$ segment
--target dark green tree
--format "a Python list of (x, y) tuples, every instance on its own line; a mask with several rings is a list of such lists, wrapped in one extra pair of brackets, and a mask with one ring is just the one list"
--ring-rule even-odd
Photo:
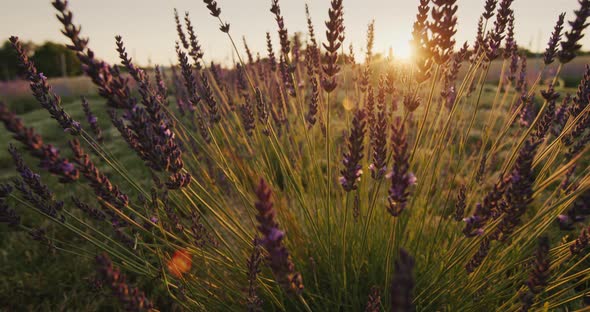
[(80, 75), (82, 72), (80, 63), (75, 53), (63, 45), (51, 42), (46, 42), (37, 48), (32, 58), (36, 65), (39, 71), (43, 73), (47, 77), (73, 76)]
[[(0, 80), (10, 80), (14, 79), (22, 73), (18, 65), (18, 62), (16, 54), (10, 42), (7, 39), (0, 47)], [(31, 56), (34, 49), (34, 45), (30, 42), (28, 42), (23, 44), (26, 49), (31, 52)]]

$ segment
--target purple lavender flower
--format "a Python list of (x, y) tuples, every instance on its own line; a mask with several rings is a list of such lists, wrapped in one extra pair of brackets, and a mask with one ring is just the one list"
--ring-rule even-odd
[(428, 34), (428, 27), (429, 23), (428, 18), (430, 10), (430, 0), (420, 0), (420, 3), (418, 7), (418, 13), (416, 16), (416, 20), (413, 25), (412, 38), (411, 45), (415, 48), (415, 53), (414, 57), (415, 61), (416, 69), (415, 81), (420, 84), (428, 80), (431, 76), (432, 61), (430, 47), (430, 40)]
[(177, 9), (174, 9), (174, 15), (176, 26), (178, 36), (180, 41), (185, 49), (189, 49), (189, 44), (186, 38), (186, 36), (183, 30), (179, 15)]
[(245, 97), (245, 102), (244, 104), (240, 106), (240, 109), (243, 125), (247, 135), (250, 137), (254, 136), (253, 135), (253, 131), (254, 131), (256, 127), (255, 123), (256, 123), (254, 107), (249, 98), (250, 97)]
[(11, 193), (13, 189), (10, 185), (6, 184), (0, 184), (0, 223), (5, 223), (12, 227), (17, 227), (20, 223), (20, 216), (16, 212), (16, 211), (9, 207), (6, 199)]
[(198, 70), (202, 70), (202, 59), (204, 54), (200, 45), (197, 39), (195, 31), (191, 22), (190, 17), (188, 11), (185, 14), (185, 22), (188, 34), (189, 34), (190, 51), (189, 54), (193, 59), (195, 68)]
[(590, 242), (590, 233), (589, 235), (590, 228), (586, 228), (582, 229), (578, 237), (570, 247), (570, 251), (572, 255), (578, 255), (582, 253), (583, 250), (587, 248)]
[[(574, 202), (571, 207), (567, 210), (566, 214), (559, 215), (557, 218), (559, 226), (561, 230), (573, 230), (576, 223), (583, 222), (590, 213), (590, 191), (586, 191), (586, 192), (580, 195)], [(562, 187), (566, 194), (570, 192), (569, 187), (569, 181), (573, 171), (571, 169), (566, 172), (564, 179)], [(575, 166), (571, 168), (575, 169)]]
[(521, 61), (520, 74), (516, 84), (515, 89), (518, 92), (522, 92), (524, 93), (527, 89), (527, 60), (526, 56), (522, 55), (519, 56), (519, 57)]
[(51, 145), (44, 144), (41, 136), (36, 133), (33, 128), (27, 128), (20, 119), (0, 101), (0, 119), (4, 124), (7, 130), (13, 133), (13, 137), (22, 143), (32, 156), (40, 160), (40, 167), (48, 171), (53, 174), (58, 175), (60, 183), (67, 183), (75, 181), (79, 178), (79, 173), (66, 158), (62, 158), (58, 149)]
[(260, 264), (262, 261), (262, 255), (261, 250), (258, 239), (254, 239), (254, 245), (253, 250), (247, 262), (248, 274), (248, 295), (246, 301), (247, 308), (249, 312), (255, 312), (262, 311), (262, 305), (263, 301), (257, 294), (257, 286), (256, 286), (258, 274), (261, 272), (260, 268)]
[(486, 54), (489, 61), (493, 60), (498, 57), (500, 52), (501, 42), (505, 35), (506, 28), (509, 22), (512, 11), (511, 7), (513, 0), (504, 0), (500, 1), (498, 10), (496, 16), (496, 20), (494, 23), (494, 28), (489, 32), (487, 37), (485, 41), (486, 47)]
[(210, 86), (209, 81), (205, 72), (201, 72), (201, 80), (202, 98), (208, 106), (208, 111), (211, 124), (218, 123), (221, 119), (219, 112), (218, 105)]
[(273, 48), (271, 37), (269, 32), (267, 32), (266, 35), (267, 50), (268, 54), (268, 59), (270, 67), (272, 72), (276, 72), (277, 68), (277, 62), (276, 57), (274, 53)]
[(106, 215), (99, 209), (92, 207), (91, 207), (87, 204), (81, 201), (78, 197), (72, 196), (71, 198), (75, 205), (77, 207), (87, 215), (93, 219), (95, 220), (102, 221), (106, 220)]
[(221, 13), (221, 10), (217, 5), (216, 1), (212, 0), (203, 0), (203, 1), (206, 5), (206, 6), (209, 10), (211, 15), (214, 17), (219, 17)]
[(265, 249), (268, 254), (266, 258), (267, 263), (271, 269), (279, 285), (286, 291), (292, 294), (299, 294), (303, 289), (302, 277), (300, 273), (295, 271), (295, 267), (292, 261), (288, 251), (284, 245), (283, 241), (285, 233), (279, 229), (279, 225), (276, 220), (276, 211), (273, 207), (273, 203), (271, 198), (272, 192), (264, 180), (262, 178), (256, 191), (257, 199), (255, 206), (258, 211), (256, 218), (259, 223), (258, 229), (263, 236), (260, 240), (260, 243)]
[(556, 109), (556, 102), (560, 95), (559, 93), (555, 92), (553, 85), (551, 83), (547, 90), (541, 91), (542, 96), (548, 103), (545, 110), (542, 115), (540, 120), (537, 124), (537, 128), (533, 134), (534, 139), (540, 141), (544, 140), (552, 126), (554, 121)]
[(509, 181), (504, 195), (506, 200), (506, 205), (505, 212), (495, 234), (500, 241), (506, 241), (518, 225), (520, 225), (522, 217), (533, 200), (533, 187), (536, 177), (532, 169), (532, 163), (538, 147), (541, 141), (531, 138), (525, 142), (520, 151), (508, 180)]
[(76, 121), (72, 119), (70, 115), (65, 112), (61, 105), (61, 99), (52, 90), (47, 81), (47, 79), (43, 74), (38, 72), (33, 62), (29, 59), (27, 51), (24, 49), (19, 41), (18, 37), (14, 36), (10, 37), (10, 41), (18, 56), (19, 64), (24, 70), (34, 96), (42, 107), (46, 109), (50, 114), (60, 125), (66, 131), (73, 135), (78, 135), (81, 130), (80, 124)]
[(253, 65), (254, 63), (254, 58), (251, 50), (246, 40), (246, 36), (242, 36), (242, 40), (244, 45), (244, 49), (246, 53), (248, 60), (247, 66), (248, 65)]
[(508, 81), (514, 84), (516, 80), (519, 67), (519, 63), (520, 57), (518, 51), (518, 46), (516, 42), (514, 44), (514, 48), (511, 52), (510, 61), (507, 73), (507, 81)]
[(381, 310), (381, 297), (379, 288), (375, 286), (373, 286), (369, 294), (366, 307), (364, 312), (380, 312)]
[[(587, 64), (584, 76), (579, 85), (577, 93), (573, 100), (573, 105), (570, 106), (569, 111), (569, 115), (572, 117), (578, 117), (590, 103), (590, 65)], [(584, 138), (582, 134), (590, 127), (590, 115), (586, 114), (581, 119), (574, 127), (574, 128), (571, 132), (564, 136), (562, 140), (565, 145), (569, 147), (573, 145), (577, 141)]]
[(485, 219), (480, 216), (476, 214), (471, 216), (463, 218), (462, 221), (465, 222), (465, 227), (463, 231), (463, 232), (467, 238), (468, 236), (468, 238), (482, 235), (484, 232), (482, 228), (481, 229), (482, 224)]
[(316, 56), (313, 48), (308, 47), (306, 51), (306, 57), (305, 59), (308, 78), (311, 85), (311, 95), (309, 100), (308, 111), (306, 115), (306, 120), (309, 124), (309, 128), (313, 127), (317, 120), (316, 116), (318, 112), (319, 100), (319, 85), (315, 73), (314, 63)]
[(272, 4), (271, 7), (270, 12), (274, 14), (278, 27), (278, 32), (280, 40), (280, 43), (282, 54), (280, 54), (286, 57), (290, 51), (290, 42), (288, 38), (288, 31), (285, 26), (283, 16), (282, 16), (279, 4), (279, 0), (272, 0)]
[(484, 47), (485, 42), (483, 30), (484, 24), (484, 17), (480, 17), (478, 21), (478, 25), (477, 30), (476, 37), (474, 41), (472, 58), (469, 60), (473, 63), (477, 62), (477, 60), (481, 51)]
[(490, 241), (488, 237), (484, 237), (481, 242), (479, 248), (477, 252), (470, 260), (465, 267), (467, 272), (470, 273), (474, 272), (482, 263), (485, 258), (487, 256), (490, 249)]
[(528, 311), (535, 301), (535, 297), (543, 291), (547, 286), (549, 277), (550, 269), (549, 248), (550, 250), (549, 239), (545, 236), (540, 238), (532, 265), (532, 269), (529, 275), (529, 280), (525, 283), (529, 290), (521, 295), (521, 300), (522, 304), (521, 311)]
[(94, 84), (98, 86), (98, 91), (101, 96), (107, 99), (107, 105), (116, 108), (130, 108), (129, 104), (130, 90), (128, 86), (128, 80), (120, 76), (119, 68), (113, 67), (106, 63), (97, 59), (93, 51), (87, 47), (88, 43), (88, 39), (80, 37), (81, 27), (73, 24), (73, 16), (72, 12), (68, 10), (68, 2), (63, 0), (56, 0), (51, 3), (59, 13), (57, 17), (64, 27), (62, 33), (70, 40), (72, 44), (67, 46), (71, 49), (76, 52), (79, 59), (82, 64), (82, 69), (92, 80)]
[(416, 311), (413, 302), (413, 291), (415, 286), (415, 282), (413, 274), (415, 263), (415, 261), (409, 253), (403, 249), (400, 248), (398, 258), (395, 262), (395, 268), (393, 277), (391, 283), (391, 293), (390, 298), (393, 311), (408, 312)]
[(457, 92), (455, 82), (459, 73), (462, 63), (465, 59), (467, 55), (469, 46), (466, 41), (461, 49), (453, 55), (452, 60), (447, 69), (444, 76), (444, 85), (441, 91), (441, 96), (445, 102), (445, 106), (450, 110), (452, 109), (457, 96)]
[(292, 75), (291, 74), (289, 65), (286, 58), (282, 55), (279, 58), (279, 67), (282, 81), (284, 86), (287, 91), (288, 94), (293, 97), (296, 97), (296, 90)]
[(551, 133), (554, 137), (558, 137), (561, 133), (564, 127), (566, 122), (569, 115), (568, 109), (572, 99), (570, 94), (566, 94), (561, 104), (557, 110), (556, 109), (553, 125), (551, 129)]
[(191, 107), (194, 107), (198, 105), (201, 99), (197, 96), (197, 83), (193, 71), (192, 67), (185, 52), (181, 50), (179, 45), (177, 42), (176, 47), (177, 56), (180, 66), (181, 72), (184, 79), (184, 82), (187, 93), (187, 98)]
[(546, 50), (544, 54), (544, 61), (545, 65), (549, 65), (553, 63), (557, 55), (558, 49), (558, 45), (561, 40), (563, 27), (564, 23), (565, 13), (560, 14), (548, 43)]
[(477, 173), (475, 177), (475, 181), (479, 184), (481, 184), (483, 181), (486, 173), (487, 159), (488, 156), (486, 152), (482, 155), (482, 159), (480, 161), (478, 168)]
[(218, 247), (219, 243), (215, 237), (205, 226), (202, 221), (201, 215), (195, 212), (192, 212), (190, 218), (190, 231), (195, 245), (201, 248), (203, 248), (208, 245), (211, 247)]
[(161, 102), (163, 102), (165, 106), (169, 106), (169, 103), (167, 99), (168, 95), (168, 88), (166, 82), (166, 78), (165, 71), (158, 65), (156, 65), (154, 69), (158, 96), (160, 97)]
[(21, 155), (14, 146), (9, 145), (9, 152), (14, 160), (17, 171), (20, 175), (20, 179), (14, 179), (14, 185), (16, 189), (18, 189), (23, 197), (42, 213), (52, 218), (64, 221), (64, 217), (57, 214), (63, 207), (63, 202), (55, 200), (53, 192), (41, 181), (40, 175), (32, 171), (25, 163)]
[(578, 42), (584, 37), (583, 31), (589, 26), (586, 22), (590, 14), (590, 0), (578, 0), (580, 8), (574, 12), (576, 16), (575, 20), (569, 22), (571, 30), (565, 33), (565, 40), (561, 42), (561, 49), (559, 53), (559, 59), (562, 64), (568, 63), (576, 57), (576, 53), (583, 47)]
[(366, 124), (365, 120), (366, 114), (364, 110), (360, 109), (356, 111), (356, 112), (352, 121), (352, 126), (348, 140), (348, 151), (343, 156), (343, 164), (344, 168), (340, 171), (341, 175), (340, 179), (340, 183), (345, 191), (349, 192), (357, 189), (357, 183), (362, 173), (362, 167), (360, 162), (364, 156), (363, 153), (364, 148), (363, 144), (366, 130)]
[(558, 222), (560, 230), (565, 231), (569, 231), (574, 229), (574, 223), (570, 216), (566, 214), (561, 214), (556, 217)]
[(102, 281), (111, 288), (113, 294), (124, 306), (127, 311), (151, 311), (154, 306), (144, 293), (137, 288), (130, 286), (126, 281), (126, 276), (120, 272), (120, 270), (114, 266), (108, 255), (103, 254), (96, 257), (97, 269), (97, 273)]
[(433, 0), (434, 5), (431, 11), (433, 20), (429, 25), (432, 35), (430, 43), (432, 48), (434, 60), (439, 65), (446, 64), (453, 54), (453, 49), (456, 42), (453, 37), (456, 33), (457, 18), (456, 14), (458, 7), (456, 4), (456, 0)]
[(55, 252), (55, 245), (53, 241), (54, 240), (49, 239), (46, 234), (47, 234), (45, 229), (41, 228), (34, 228), (30, 230), (29, 229), (28, 233), (32, 240), (33, 240), (37, 241), (43, 245), (47, 246), (49, 251), (53, 253)]
[(466, 193), (467, 189), (464, 183), (463, 185), (461, 185), (460, 189), (457, 195), (457, 200), (455, 206), (455, 221), (462, 221), (464, 218), (465, 211), (466, 205)]
[(486, 0), (486, 2), (484, 8), (484, 13), (482, 14), (483, 18), (484, 18), (487, 20), (494, 16), (494, 11), (496, 7), (498, 0)]
[(505, 47), (503, 55), (504, 59), (509, 59), (514, 51), (517, 50), (517, 45), (514, 36), (515, 36), (514, 31), (514, 23), (515, 19), (513, 10), (511, 11), (508, 17), (508, 19), (505, 40)]
[(86, 98), (82, 96), (82, 103), (83, 109), (87, 119), (87, 121), (90, 126), (90, 127), (94, 134), (97, 141), (102, 144), (103, 142), (103, 138), (102, 131), (99, 125), (98, 124), (98, 119), (93, 113), (90, 108), (89, 104)]
[[(387, 148), (388, 126), (387, 113), (385, 109), (384, 96), (383, 94), (383, 102), (379, 100), (379, 110), (376, 117), (374, 124), (370, 125), (370, 134), (372, 158), (372, 162), (369, 167), (372, 179), (380, 180), (385, 174), (387, 170)], [(382, 87), (379, 89), (385, 91)]]
[(462, 220), (466, 222), (463, 231), (466, 237), (474, 237), (482, 234), (483, 232), (482, 228), (490, 219), (495, 218), (500, 214), (503, 208), (502, 200), (508, 183), (506, 179), (500, 178), (493, 187), (486, 195), (483, 200), (483, 203), (479, 203), (476, 205), (475, 214), (472, 216)]
[(409, 189), (413, 185), (415, 185), (417, 180), (413, 173), (409, 172), (409, 159), (407, 138), (404, 125), (400, 118), (398, 117), (392, 127), (392, 134), (391, 138), (393, 154), (393, 165), (392, 172), (386, 177), (391, 180), (391, 186), (389, 189), (388, 204), (387, 208), (390, 214), (395, 217), (399, 216), (405, 208), (410, 194)]
[(322, 67), (324, 74), (322, 77), (322, 85), (325, 91), (329, 93), (335, 90), (337, 86), (336, 75), (340, 72), (340, 67), (338, 64), (338, 52), (344, 40), (343, 9), (342, 0), (332, 0), (329, 12), (330, 19), (326, 23), (327, 28), (326, 32), (327, 42), (323, 44), (325, 51), (325, 62)]
[(75, 140), (70, 141), (70, 146), (74, 154), (74, 161), (76, 162), (78, 170), (80, 171), (89, 182), (95, 193), (98, 197), (120, 210), (127, 206), (129, 201), (128, 196), (123, 193), (115, 186), (114, 186), (106, 176), (98, 170), (90, 158), (85, 152), (81, 146), (79, 141)]
[(369, 125), (371, 134), (374, 130), (373, 129), (376, 123), (375, 114), (375, 96), (374, 87), (370, 84), (367, 89), (367, 92), (365, 104), (365, 108), (368, 120), (366, 121)]

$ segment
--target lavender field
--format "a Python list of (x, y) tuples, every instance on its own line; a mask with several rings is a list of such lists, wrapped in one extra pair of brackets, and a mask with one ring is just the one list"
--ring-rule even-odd
[[(5, 78), (0, 84), (0, 262), (0, 311), (578, 311), (590, 307), (590, 205), (590, 59), (584, 45), (590, 11), (590, 0), (572, 0), (565, 11), (541, 18), (552, 27), (538, 52), (518, 40), (519, 28), (530, 31), (529, 19), (518, 20), (518, 0), (478, 0), (478, 24), (462, 24), (458, 14), (474, 5), (455, 0), (413, 0), (408, 50), (377, 51), (376, 37), (387, 32), (368, 16), (363, 41), (352, 40), (347, 10), (359, 8), (352, 1), (332, 0), (319, 21), (316, 3), (302, 3), (304, 29), (290, 28), (292, 2), (269, 0), (263, 13), (273, 17), (268, 32), (240, 36), (232, 21), (232, 1), (193, 1), (190, 13), (170, 5), (169, 22), (177, 34), (165, 43), (175, 48), (170, 62), (157, 65), (138, 61), (142, 52), (128, 43), (135, 39), (112, 33), (115, 62), (96, 52), (82, 25), (93, 18), (75, 12), (76, 1), (56, 0), (39, 4), (51, 7), (60, 26), (68, 55), (51, 44), (34, 45), (25, 38), (7, 34), (10, 64), (0, 63)], [(209, 52), (198, 25), (216, 25), (215, 39), (226, 42), (231, 61)], [(56, 51), (56, 74), (41, 70), (42, 54)], [(459, 41), (466, 27), (472, 27), (476, 37)], [(396, 9), (398, 4), (382, 3), (370, 10)], [(249, 37), (264, 38), (264, 44), (249, 44)], [(207, 13), (207, 19), (195, 18), (194, 10)]]

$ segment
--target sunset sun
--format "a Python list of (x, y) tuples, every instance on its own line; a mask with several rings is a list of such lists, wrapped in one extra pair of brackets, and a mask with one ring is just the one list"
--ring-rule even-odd
[(397, 40), (392, 46), (392, 52), (391, 52), (394, 60), (400, 61), (405, 63), (411, 60), (413, 55), (413, 50), (411, 46), (409, 41), (405, 40)]

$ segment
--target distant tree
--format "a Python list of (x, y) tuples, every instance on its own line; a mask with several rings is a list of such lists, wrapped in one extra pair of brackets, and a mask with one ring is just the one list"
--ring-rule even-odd
[[(21, 75), (22, 72), (18, 65), (18, 62), (16, 54), (10, 42), (7, 39), (0, 47), (0, 80), (11, 80)], [(32, 54), (34, 50), (34, 43), (28, 42), (23, 44), (26, 49)]]
[[(24, 46), (40, 72), (49, 77), (74, 76), (82, 74), (81, 65), (75, 53), (63, 45), (51, 42), (46, 42), (42, 45), (38, 46), (28, 41)], [(22, 72), (18, 65), (16, 54), (8, 39), (0, 47), (0, 80), (12, 80), (22, 75)]]
[(75, 53), (63, 45), (51, 42), (46, 42), (37, 48), (32, 58), (40, 72), (44, 73), (44, 75), (48, 77), (71, 76), (79, 75), (82, 73), (80, 61), (78, 59)]

